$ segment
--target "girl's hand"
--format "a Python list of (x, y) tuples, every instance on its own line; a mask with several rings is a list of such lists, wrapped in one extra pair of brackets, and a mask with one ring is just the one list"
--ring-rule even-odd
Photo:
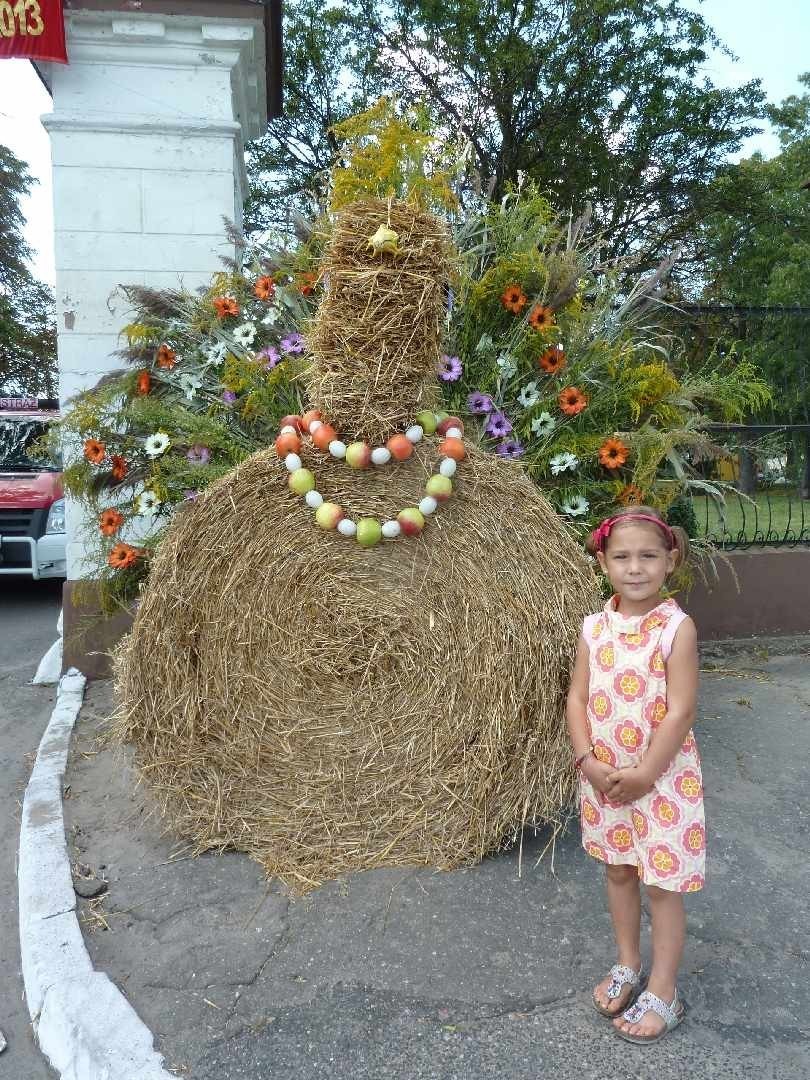
[(611, 771), (607, 779), (608, 783), (607, 795), (611, 802), (623, 805), (637, 800), (651, 791), (656, 779), (641, 765)]
[(581, 766), (582, 773), (596, 790), (607, 795), (610, 789), (610, 776), (615, 775), (614, 767), (600, 761), (591, 753), (583, 762)]

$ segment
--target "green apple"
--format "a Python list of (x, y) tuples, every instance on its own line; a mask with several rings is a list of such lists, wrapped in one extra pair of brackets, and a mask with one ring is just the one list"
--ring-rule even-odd
[(316, 524), (320, 527), (326, 530), (334, 530), (345, 515), (342, 509), (338, 504), (331, 502), (325, 502), (316, 510), (315, 517)]
[(415, 418), (415, 422), (421, 426), (426, 435), (435, 434), (437, 423), (434, 412), (426, 410), (419, 413)]
[(419, 509), (415, 507), (408, 507), (400, 511), (396, 519), (400, 526), (402, 533), (407, 536), (416, 536), (421, 533), (425, 525), (425, 518)]
[(345, 460), (350, 467), (357, 469), (365, 469), (369, 467), (371, 460), (371, 450), (367, 443), (360, 441), (349, 443), (346, 449)]
[(452, 482), (450, 478), (440, 474), (433, 474), (426, 483), (425, 489), (426, 493), (434, 498), (438, 502), (443, 502), (447, 500), (452, 493)]
[(288, 482), (289, 487), (294, 493), (302, 496), (315, 488), (315, 476), (309, 469), (303, 468), (299, 468), (290, 474)]
[(361, 547), (372, 547), (380, 543), (382, 536), (382, 529), (379, 521), (372, 518), (362, 518), (357, 523), (357, 527), (356, 538)]

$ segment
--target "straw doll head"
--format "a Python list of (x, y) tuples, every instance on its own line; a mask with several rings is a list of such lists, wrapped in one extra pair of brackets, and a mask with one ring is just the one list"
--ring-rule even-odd
[(372, 199), (351, 204), (339, 213), (323, 264), (326, 290), (310, 335), (312, 362), (307, 378), (312, 405), (344, 436), (380, 441), (409, 425), (418, 411), (435, 406), (438, 397), (437, 376), (445, 293), (450, 271), (451, 247), (446, 228), (439, 220), (403, 202)]

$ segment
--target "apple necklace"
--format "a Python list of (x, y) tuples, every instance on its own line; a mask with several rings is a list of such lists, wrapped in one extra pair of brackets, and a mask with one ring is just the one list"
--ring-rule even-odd
[[(345, 538), (354, 538), (360, 546), (370, 548), (387, 539), (420, 535), (429, 516), (453, 494), (452, 478), (456, 472), (458, 463), (466, 458), (462, 420), (444, 413), (421, 412), (405, 432), (391, 436), (384, 445), (373, 448), (365, 441), (343, 442), (331, 425), (323, 422), (320, 412), (312, 410), (302, 416), (291, 415), (284, 418), (274, 447), (289, 473), (288, 486), (292, 492), (304, 498), (307, 505), (315, 511), (315, 522), (323, 530), (336, 532)], [(407, 460), (426, 433), (444, 436), (438, 450), (442, 456), (438, 471), (429, 478), (425, 486), (425, 493), (418, 505), (404, 508), (392, 519), (381, 521), (370, 516), (352, 520), (339, 504), (327, 501), (317, 489), (315, 474), (303, 466), (300, 454), (302, 436), (307, 435), (316, 448), (356, 470), (367, 469), (370, 465), (383, 466), (390, 462)]]

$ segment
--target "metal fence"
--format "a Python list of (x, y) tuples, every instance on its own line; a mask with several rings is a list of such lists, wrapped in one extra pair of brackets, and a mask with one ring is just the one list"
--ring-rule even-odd
[(717, 459), (700, 467), (705, 479), (718, 482), (724, 496), (721, 500), (701, 492), (693, 497), (697, 533), (723, 549), (744, 549), (768, 546), (810, 546), (810, 424), (775, 425), (749, 424), (745, 425), (711, 425), (719, 452)]

